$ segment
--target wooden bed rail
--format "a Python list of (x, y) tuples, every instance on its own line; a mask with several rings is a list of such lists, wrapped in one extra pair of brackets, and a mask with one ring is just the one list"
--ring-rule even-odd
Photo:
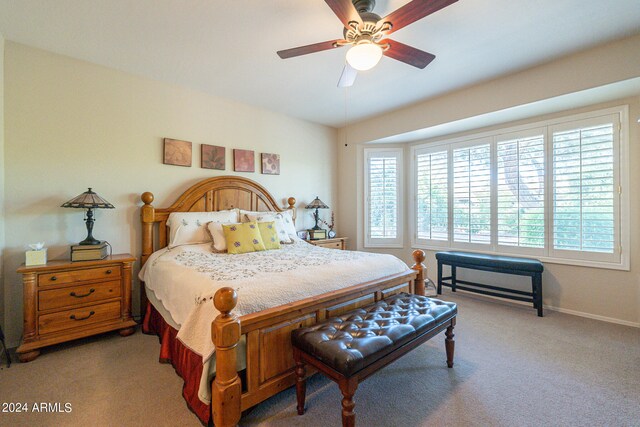
[[(213, 301), (214, 306), (220, 313), (212, 323), (212, 339), (216, 349), (216, 375), (212, 387), (212, 397), (211, 406), (214, 425), (224, 427), (237, 425), (240, 421), (242, 410), (242, 392), (241, 381), (236, 370), (237, 348), (242, 333), (247, 333), (241, 329), (241, 320), (231, 312), (237, 304), (237, 292), (229, 286), (218, 290), (215, 294)], [(425, 276), (426, 268), (423, 263), (426, 254), (421, 250), (414, 250), (412, 254), (415, 263), (411, 268), (415, 273), (408, 275), (404, 274), (406, 284), (406, 276), (414, 282), (409, 285), (415, 294), (424, 295), (425, 291)], [(369, 291), (382, 289), (385, 285), (396, 285), (403, 275), (391, 275), (387, 282), (373, 283), (370, 288), (366, 287)], [(303, 311), (314, 307), (306, 307), (307, 303), (300, 305), (293, 303), (283, 311)], [(247, 318), (253, 324), (261, 323), (258, 318), (254, 319), (248, 314)], [(348, 295), (348, 289), (334, 292), (337, 294), (344, 293), (343, 297)]]

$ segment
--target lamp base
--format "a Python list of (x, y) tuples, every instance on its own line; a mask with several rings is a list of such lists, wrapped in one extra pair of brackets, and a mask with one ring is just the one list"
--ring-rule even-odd
[(78, 243), (78, 245), (100, 245), (105, 241), (101, 241), (96, 239), (91, 236), (92, 237), (88, 237), (84, 240)]

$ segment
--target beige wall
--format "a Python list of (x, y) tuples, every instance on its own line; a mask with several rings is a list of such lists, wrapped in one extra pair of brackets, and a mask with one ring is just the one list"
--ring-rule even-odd
[[(97, 210), (94, 236), (111, 242), (114, 252), (129, 252), (138, 256), (140, 251), (139, 195), (146, 190), (155, 193), (155, 207), (165, 207), (189, 186), (202, 179), (216, 175), (233, 174), (231, 148), (254, 149), (257, 157), (262, 151), (281, 154), (281, 176), (261, 175), (256, 161), (256, 173), (237, 174), (255, 180), (266, 186), (283, 206), (290, 195), (296, 197), (300, 207), (318, 195), (331, 207), (337, 207), (336, 130), (168, 84), (145, 79), (7, 41), (5, 65), (6, 158), (4, 163), (6, 186), (6, 212), (5, 287), (7, 331), (12, 345), (16, 344), (21, 332), (22, 312), (22, 289), (16, 269), (24, 260), (25, 245), (45, 240), (50, 259), (68, 256), (69, 244), (82, 240), (86, 234), (82, 211), (58, 207), (64, 202), (91, 187), (114, 205), (116, 210)], [(162, 137), (193, 141), (193, 167), (187, 168), (162, 164)], [(227, 169), (223, 172), (199, 168), (201, 143), (227, 146)], [(299, 210), (298, 228), (309, 227), (312, 220), (304, 210)]]
[[(342, 219), (343, 229), (352, 241), (352, 248), (363, 248), (363, 150), (366, 142), (397, 134), (493, 112), (573, 92), (640, 76), (640, 35), (631, 38), (564, 58), (541, 66), (453, 93), (369, 120), (352, 125), (340, 131), (338, 153), (340, 188), (338, 217)], [(640, 98), (637, 94), (632, 97), (520, 121), (471, 131), (467, 134), (570, 114), (595, 109), (625, 104), (630, 105), (630, 165), (631, 271), (619, 271), (546, 263), (544, 277), (544, 304), (563, 311), (640, 327), (640, 250), (639, 227), (640, 199), (632, 189), (640, 187), (640, 169), (637, 165), (640, 154), (640, 138), (637, 120), (640, 116)], [(403, 249), (391, 250), (378, 250), (396, 255), (408, 262), (412, 262), (410, 242), (405, 228), (405, 244)], [(427, 263), (430, 278), (436, 279), (436, 264), (433, 250), (427, 252)], [(487, 281), (504, 282), (507, 276), (485, 277)], [(408, 161), (408, 147), (413, 144), (405, 144), (405, 166)], [(443, 139), (465, 135), (461, 133), (438, 138)], [(407, 174), (404, 188), (409, 188)], [(526, 282), (518, 281), (519, 286), (526, 286)], [(405, 211), (405, 225), (409, 221)]]
[(613, 42), (555, 60), (551, 62), (516, 73), (457, 91), (348, 126), (346, 130), (350, 143), (363, 143), (411, 131), (430, 127), (530, 103), (626, 80), (640, 76), (640, 35)]
[(4, 157), (4, 69), (4, 56), (5, 42), (4, 37), (0, 33), (0, 165), (2, 168), (2, 172), (0, 172), (0, 324), (4, 331), (6, 323), (4, 315), (5, 311), (4, 284), (4, 270), (3, 265), (5, 242), (5, 225), (4, 202), (5, 198)]

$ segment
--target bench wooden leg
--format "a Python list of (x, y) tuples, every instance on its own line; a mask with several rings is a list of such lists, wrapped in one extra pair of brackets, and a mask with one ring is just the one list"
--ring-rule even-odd
[(342, 404), (342, 423), (343, 427), (355, 427), (355, 410), (354, 412), (355, 402), (352, 400), (358, 386), (358, 382), (356, 378), (352, 377), (353, 378), (344, 378), (339, 381), (339, 386), (343, 395)]
[(452, 292), (456, 292), (457, 278), (456, 266), (455, 265), (451, 265), (451, 286)]
[(305, 411), (306, 387), (306, 368), (305, 364), (297, 353), (297, 349), (294, 349), (294, 356), (296, 367), (295, 366), (296, 383), (297, 411), (298, 415), (303, 415)]
[(451, 325), (446, 329), (445, 336), (446, 336), (445, 340), (445, 344), (447, 359), (447, 364), (448, 368), (452, 368), (454, 364), (454, 354), (455, 346), (454, 335), (453, 331), (455, 324), (455, 318), (451, 320)]
[(537, 310), (537, 314), (539, 317), (543, 317), (542, 289), (542, 276), (540, 272), (532, 276), (532, 284), (533, 290), (534, 306)]

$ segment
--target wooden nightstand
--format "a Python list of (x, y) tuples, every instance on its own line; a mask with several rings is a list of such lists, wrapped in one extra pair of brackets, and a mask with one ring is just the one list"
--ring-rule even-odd
[(307, 242), (316, 246), (322, 247), (342, 250), (346, 250), (346, 241), (349, 239), (345, 237), (341, 237), (337, 238), (328, 239), (314, 240), (306, 240)]
[(135, 258), (128, 254), (121, 254), (108, 257), (102, 260), (74, 262), (66, 261), (51, 261), (44, 265), (27, 267), (23, 265), (17, 270), (23, 277), (24, 322), (23, 343), (16, 351), (21, 362), (29, 362), (39, 356), (41, 347), (118, 329), (122, 336), (132, 335), (136, 324), (131, 315), (131, 287), (132, 283), (131, 270)]

